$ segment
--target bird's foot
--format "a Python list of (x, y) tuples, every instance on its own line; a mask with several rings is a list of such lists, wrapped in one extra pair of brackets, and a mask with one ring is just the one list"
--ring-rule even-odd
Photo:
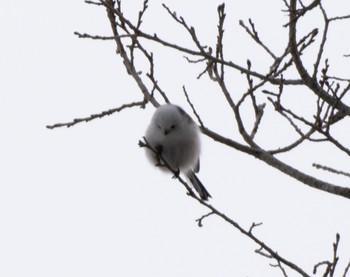
[(174, 173), (173, 177), (171, 178), (176, 179), (178, 178), (180, 174), (180, 170), (178, 168)]
[(162, 145), (157, 145), (154, 150), (155, 150), (155, 155), (157, 162), (156, 166), (164, 166), (164, 164), (162, 162), (162, 156), (161, 156), (163, 148)]

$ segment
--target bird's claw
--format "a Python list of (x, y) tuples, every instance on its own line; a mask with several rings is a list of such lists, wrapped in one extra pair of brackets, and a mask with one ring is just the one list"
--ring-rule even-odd
[(155, 149), (157, 153), (157, 155), (160, 155), (161, 154), (163, 150), (163, 146), (161, 145), (157, 145), (155, 148)]
[(174, 173), (173, 177), (171, 178), (176, 179), (178, 178), (180, 174), (180, 170), (178, 168)]

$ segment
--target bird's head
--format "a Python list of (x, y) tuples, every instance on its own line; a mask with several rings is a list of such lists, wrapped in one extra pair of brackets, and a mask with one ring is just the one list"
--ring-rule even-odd
[(175, 134), (182, 130), (186, 124), (189, 124), (191, 119), (182, 109), (174, 105), (168, 104), (159, 107), (156, 111), (154, 115), (153, 121), (155, 125), (164, 136), (168, 136), (171, 134)]

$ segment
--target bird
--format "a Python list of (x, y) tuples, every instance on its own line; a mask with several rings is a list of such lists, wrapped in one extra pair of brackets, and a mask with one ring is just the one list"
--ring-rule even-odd
[(157, 166), (161, 169), (166, 171), (171, 172), (166, 166), (160, 164), (160, 156), (164, 159), (173, 172), (175, 172), (174, 178), (181, 172), (185, 174), (202, 200), (207, 201), (211, 196), (197, 176), (200, 168), (200, 164), (199, 159), (201, 147), (200, 142), (200, 132), (199, 128), (191, 117), (179, 106), (172, 104), (164, 104), (157, 108), (153, 115), (150, 123), (145, 132), (145, 139), (150, 147), (146, 147), (146, 154), (152, 164)]

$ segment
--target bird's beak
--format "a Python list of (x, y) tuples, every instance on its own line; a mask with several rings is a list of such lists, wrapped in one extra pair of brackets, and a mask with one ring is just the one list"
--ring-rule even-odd
[(163, 132), (165, 136), (169, 133), (169, 130), (164, 130), (164, 132)]

